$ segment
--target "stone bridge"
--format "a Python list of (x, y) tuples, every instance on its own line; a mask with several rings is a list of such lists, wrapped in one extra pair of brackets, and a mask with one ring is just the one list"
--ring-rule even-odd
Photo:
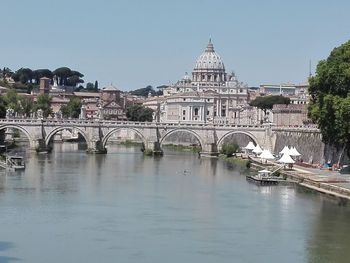
[[(282, 130), (269, 125), (262, 125), (258, 126), (250, 125), (229, 125), (170, 123), (139, 122), (117, 121), (89, 120), (71, 119), (73, 120), (61, 119), (0, 119), (0, 130), (9, 129), (17, 129), (23, 132), (28, 138), (30, 143), (30, 147), (39, 151), (48, 151), (53, 140), (53, 136), (63, 130), (74, 130), (79, 133), (86, 141), (89, 153), (106, 153), (106, 143), (113, 133), (123, 129), (128, 129), (134, 131), (141, 138), (145, 148), (156, 153), (162, 152), (161, 146), (164, 140), (170, 135), (178, 131), (190, 133), (198, 139), (202, 150), (201, 155), (216, 156), (225, 138), (233, 134), (244, 134), (250, 137), (254, 143), (271, 150), (274, 148), (276, 134), (275, 130)], [(284, 130), (292, 129), (301, 132), (304, 128), (284, 128)]]

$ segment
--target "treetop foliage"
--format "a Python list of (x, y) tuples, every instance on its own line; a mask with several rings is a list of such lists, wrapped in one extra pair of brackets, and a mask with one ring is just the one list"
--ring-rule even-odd
[(322, 60), (318, 63), (315, 76), (311, 77), (309, 80), (310, 85), (309, 92), (311, 96), (311, 101), (309, 105), (309, 116), (320, 128), (324, 142), (337, 146), (342, 146), (346, 148), (348, 152), (348, 157), (350, 154), (350, 41), (349, 41), (334, 49), (326, 60)]
[(147, 121), (151, 122), (153, 119), (153, 110), (142, 105), (134, 105), (127, 108), (127, 110), (126, 115), (129, 121), (138, 121), (143, 122)]
[(257, 107), (261, 109), (265, 112), (269, 109), (271, 110), (275, 104), (288, 104), (290, 103), (290, 99), (286, 97), (284, 97), (280, 95), (271, 95), (267, 96), (264, 96), (258, 97), (249, 103), (252, 107), (253, 106)]
[[(150, 94), (153, 96), (157, 95), (161, 95), (163, 94), (162, 90), (155, 91), (153, 87), (150, 85), (149, 85), (144, 88), (137, 89), (132, 91), (130, 91), (130, 94), (138, 96), (148, 97), (149, 93)], [(160, 88), (163, 86), (160, 86), (156, 88)]]

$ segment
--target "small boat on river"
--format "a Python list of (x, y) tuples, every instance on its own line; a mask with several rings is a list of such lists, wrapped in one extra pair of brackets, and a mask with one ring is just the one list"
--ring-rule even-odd
[(25, 164), (24, 159), (22, 156), (14, 155), (6, 155), (5, 158), (5, 160), (1, 160), (0, 163), (0, 167), (4, 168), (5, 169), (14, 171), (19, 170), (24, 170), (25, 168)]
[(280, 183), (281, 182), (286, 182), (286, 180), (282, 178), (275, 176), (271, 175), (274, 173), (270, 171), (265, 169), (263, 170), (258, 171), (258, 174), (254, 175), (247, 175), (246, 178), (249, 181), (262, 185), (276, 185)]

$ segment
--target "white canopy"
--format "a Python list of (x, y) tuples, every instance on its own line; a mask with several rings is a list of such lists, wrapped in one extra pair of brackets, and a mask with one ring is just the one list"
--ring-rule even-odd
[(275, 159), (275, 158), (270, 151), (265, 149), (266, 150), (263, 150), (261, 154), (258, 156), (259, 158), (268, 160), (269, 159)]
[(280, 153), (281, 154), (287, 153), (288, 154), (290, 150), (288, 146), (285, 146)]
[(255, 148), (255, 147), (253, 143), (253, 142), (250, 141), (246, 147), (245, 148), (245, 149), (250, 150), (256, 149)]
[(289, 154), (285, 153), (282, 156), (277, 162), (285, 164), (292, 164), (296, 162), (291, 158), (291, 156)]
[(259, 145), (257, 144), (255, 148), (253, 150), (254, 153), (259, 154), (263, 152), (263, 151)]
[(291, 147), (290, 152), (289, 150), (289, 155), (292, 156), (300, 156), (301, 154), (297, 151), (295, 147)]

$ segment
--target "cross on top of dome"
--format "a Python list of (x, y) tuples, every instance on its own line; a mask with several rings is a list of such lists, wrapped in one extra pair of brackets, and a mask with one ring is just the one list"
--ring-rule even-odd
[(214, 47), (211, 41), (211, 38), (209, 38), (209, 42), (205, 51), (206, 52), (215, 52), (214, 49)]

